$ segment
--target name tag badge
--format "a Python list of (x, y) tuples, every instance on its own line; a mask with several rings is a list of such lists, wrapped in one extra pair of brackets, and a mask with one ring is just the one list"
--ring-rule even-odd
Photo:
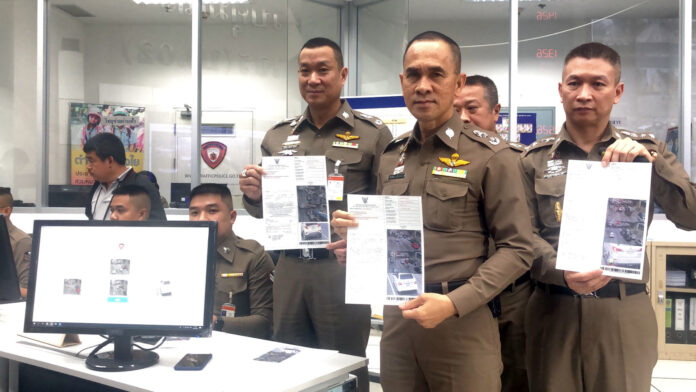
[(283, 143), (282, 144), (282, 149), (285, 150), (290, 150), (295, 148), (299, 146), (300, 145), (300, 141), (288, 141)]
[(359, 148), (359, 144), (354, 142), (342, 141), (336, 141), (332, 142), (332, 144), (333, 148), (334, 147), (344, 148), (357, 149)]
[(434, 166), (432, 170), (433, 175), (465, 179), (467, 174), (467, 170), (453, 168), (449, 168)]
[(221, 307), (221, 316), (224, 317), (235, 317), (235, 305), (231, 303), (224, 303)]
[(344, 180), (344, 176), (339, 173), (333, 173), (328, 176), (326, 192), (327, 192), (327, 199), (335, 201), (343, 201)]
[(299, 139), (299, 135), (289, 135), (286, 140), (287, 142), (298, 141)]

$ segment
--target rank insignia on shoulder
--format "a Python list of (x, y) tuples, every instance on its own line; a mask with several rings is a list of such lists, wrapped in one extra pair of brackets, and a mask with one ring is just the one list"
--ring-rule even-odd
[(359, 144), (354, 142), (350, 142), (346, 141), (342, 142), (338, 141), (331, 142), (333, 147), (348, 148), (353, 149), (357, 149), (359, 148)]
[(336, 134), (336, 137), (344, 140), (345, 141), (355, 140), (360, 138), (359, 136), (351, 135), (351, 133), (350, 131), (346, 131), (345, 134)]
[(467, 170), (461, 169), (449, 168), (434, 166), (432, 170), (433, 175), (441, 176), (458, 178), (462, 179), (466, 178)]
[(453, 153), (455, 154), (452, 154), (451, 158), (447, 158), (439, 157), (439, 160), (443, 163), (451, 167), (455, 167), (462, 166), (469, 164), (471, 162), (459, 159), (460, 157), (458, 153)]
[(488, 140), (491, 145), (498, 145), (500, 143), (500, 139), (499, 138), (494, 136), (495, 137), (490, 137)]

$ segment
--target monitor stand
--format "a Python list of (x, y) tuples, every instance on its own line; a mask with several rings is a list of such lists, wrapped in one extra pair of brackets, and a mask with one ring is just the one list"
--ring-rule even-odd
[(114, 351), (90, 355), (86, 360), (86, 366), (90, 369), (94, 370), (111, 372), (135, 370), (145, 368), (153, 365), (157, 363), (159, 358), (158, 354), (153, 351), (133, 350), (132, 336), (114, 336)]

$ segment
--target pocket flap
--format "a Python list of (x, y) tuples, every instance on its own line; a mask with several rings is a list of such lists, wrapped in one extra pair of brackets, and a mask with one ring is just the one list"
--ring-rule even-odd
[(333, 148), (326, 151), (326, 156), (330, 161), (335, 162), (339, 160), (341, 161), (341, 165), (347, 165), (356, 164), (362, 161), (363, 157), (363, 153), (360, 151), (348, 149), (338, 148)]
[(429, 180), (426, 185), (426, 192), (431, 195), (442, 201), (454, 198), (463, 197), (468, 193), (469, 184), (465, 182), (455, 183), (436, 180)]
[(406, 193), (409, 183), (408, 181), (401, 180), (403, 181), (390, 181), (383, 185), (382, 194), (387, 195), (403, 195)]
[(565, 176), (558, 176), (545, 179), (535, 179), (535, 192), (539, 195), (543, 195), (557, 197), (564, 195), (565, 187)]

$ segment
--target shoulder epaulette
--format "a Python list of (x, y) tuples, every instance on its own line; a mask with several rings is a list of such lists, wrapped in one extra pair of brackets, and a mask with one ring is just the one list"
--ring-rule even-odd
[(524, 156), (528, 155), (531, 151), (539, 149), (543, 147), (547, 147), (553, 144), (557, 140), (557, 136), (552, 136), (544, 138), (535, 141), (525, 148), (525, 152), (524, 150), (523, 155)]
[(413, 131), (409, 131), (395, 138), (389, 142), (385, 148), (385, 152), (397, 146), (402, 144), (408, 140), (412, 132)]
[(527, 147), (527, 145), (521, 143), (513, 142), (508, 142), (508, 144), (513, 151), (520, 152), (520, 153), (525, 151)]
[(376, 128), (382, 127), (386, 127), (386, 126), (382, 120), (377, 117), (367, 114), (354, 110), (353, 109), (354, 118), (357, 118), (362, 120), (372, 125)]
[(257, 252), (261, 247), (261, 246), (258, 242), (254, 240), (244, 239), (239, 238), (236, 244), (239, 248), (249, 251), (253, 253)]
[(295, 125), (302, 115), (299, 115), (294, 117), (290, 117), (281, 121), (280, 121), (272, 126), (271, 129), (275, 129), (283, 125), (288, 124), (291, 126)]
[(487, 131), (483, 130), (470, 126), (465, 126), (461, 132), (466, 135), (471, 139), (481, 144), (482, 144), (495, 151), (505, 148), (507, 144), (501, 136), (495, 132)]

